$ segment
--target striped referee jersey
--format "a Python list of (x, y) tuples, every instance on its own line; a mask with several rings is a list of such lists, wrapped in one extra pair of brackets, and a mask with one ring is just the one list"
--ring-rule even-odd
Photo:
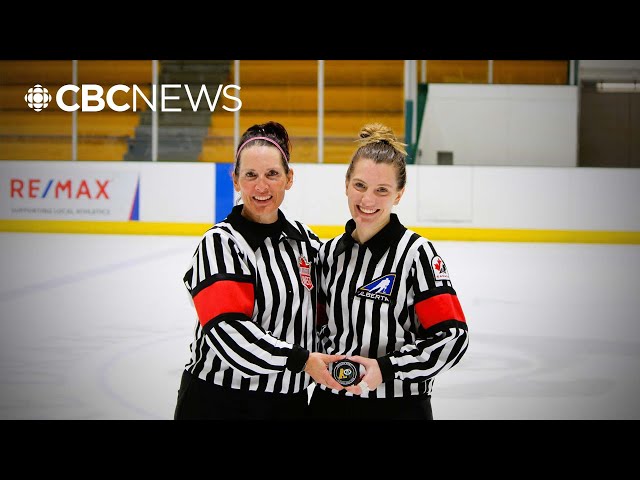
[[(333, 354), (358, 355), (378, 360), (384, 382), (377, 388), (360, 396), (372, 398), (406, 397), (414, 395), (431, 395), (434, 377), (458, 363), (468, 348), (468, 333), (466, 321), (444, 261), (429, 240), (406, 228), (400, 223), (396, 214), (391, 214), (391, 221), (370, 240), (361, 245), (351, 238), (356, 224), (352, 219), (345, 225), (345, 233), (325, 243), (319, 251), (320, 274), (318, 297), (318, 348), (322, 353)], [(350, 392), (330, 390), (335, 394), (351, 396)], [(315, 388), (328, 389), (323, 384)]]
[(306, 388), (312, 379), (302, 370), (315, 341), (314, 323), (316, 304), (315, 265), (321, 241), (305, 224), (290, 220), (279, 209), (277, 223), (268, 225), (251, 222), (241, 215), (242, 205), (236, 205), (225, 220), (215, 225), (204, 234), (192, 258), (192, 262), (184, 277), (184, 283), (192, 299), (197, 315), (195, 337), (190, 346), (191, 357), (184, 369), (200, 378), (217, 385), (239, 390), (280, 393), (296, 393)]

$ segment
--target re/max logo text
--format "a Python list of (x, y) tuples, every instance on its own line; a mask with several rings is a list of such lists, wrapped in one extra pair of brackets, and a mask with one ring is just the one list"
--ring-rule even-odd
[(11, 178), (10, 183), (10, 198), (57, 198), (77, 199), (81, 198), (92, 199), (110, 199), (107, 190), (110, 180), (102, 180), (96, 179), (90, 180), (84, 179), (79, 181), (52, 179), (45, 182), (38, 178), (23, 179), (15, 178)]

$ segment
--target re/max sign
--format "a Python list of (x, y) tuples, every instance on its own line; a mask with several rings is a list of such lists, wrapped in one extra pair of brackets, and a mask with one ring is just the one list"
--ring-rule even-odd
[(64, 198), (109, 199), (109, 195), (107, 190), (110, 180), (82, 180), (78, 181), (49, 179), (46, 183), (40, 179), (36, 178), (27, 179), (11, 178), (10, 183), (10, 198)]

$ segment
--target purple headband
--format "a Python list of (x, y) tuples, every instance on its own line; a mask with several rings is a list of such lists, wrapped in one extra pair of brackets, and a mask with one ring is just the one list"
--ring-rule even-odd
[(245, 141), (238, 149), (236, 156), (236, 162), (238, 161), (240, 153), (245, 146), (250, 142), (257, 140), (264, 140), (269, 142), (276, 146), (281, 153), (284, 159), (288, 162), (290, 161), (279, 144), (271, 138), (263, 136), (259, 136), (257, 137), (253, 137)]

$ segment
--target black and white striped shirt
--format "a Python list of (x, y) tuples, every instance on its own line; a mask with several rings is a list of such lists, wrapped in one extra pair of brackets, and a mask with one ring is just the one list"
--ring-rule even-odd
[[(351, 235), (355, 228), (353, 219), (346, 223), (345, 233), (325, 243), (319, 251), (320, 273), (318, 297), (318, 345), (321, 353), (355, 355), (378, 359), (384, 382), (377, 388), (361, 396), (377, 398), (406, 397), (413, 395), (430, 395), (435, 376), (457, 364), (468, 348), (468, 332), (465, 318), (444, 262), (429, 240), (405, 228), (399, 221), (396, 214), (392, 214), (390, 223), (362, 246), (354, 241)], [(351, 396), (349, 392), (330, 390), (335, 394)], [(328, 389), (323, 384), (315, 388)]]
[(226, 219), (215, 225), (204, 234), (193, 256), (191, 265), (183, 279), (193, 301), (197, 316), (194, 339), (190, 346), (191, 359), (185, 366), (186, 370), (204, 380), (233, 389), (280, 393), (296, 393), (306, 388), (312, 379), (302, 370), (315, 341), (314, 321), (316, 305), (315, 264), (320, 242), (318, 238), (305, 224), (289, 220), (280, 209), (278, 222), (270, 225), (257, 224), (241, 217), (242, 205), (237, 205)]

